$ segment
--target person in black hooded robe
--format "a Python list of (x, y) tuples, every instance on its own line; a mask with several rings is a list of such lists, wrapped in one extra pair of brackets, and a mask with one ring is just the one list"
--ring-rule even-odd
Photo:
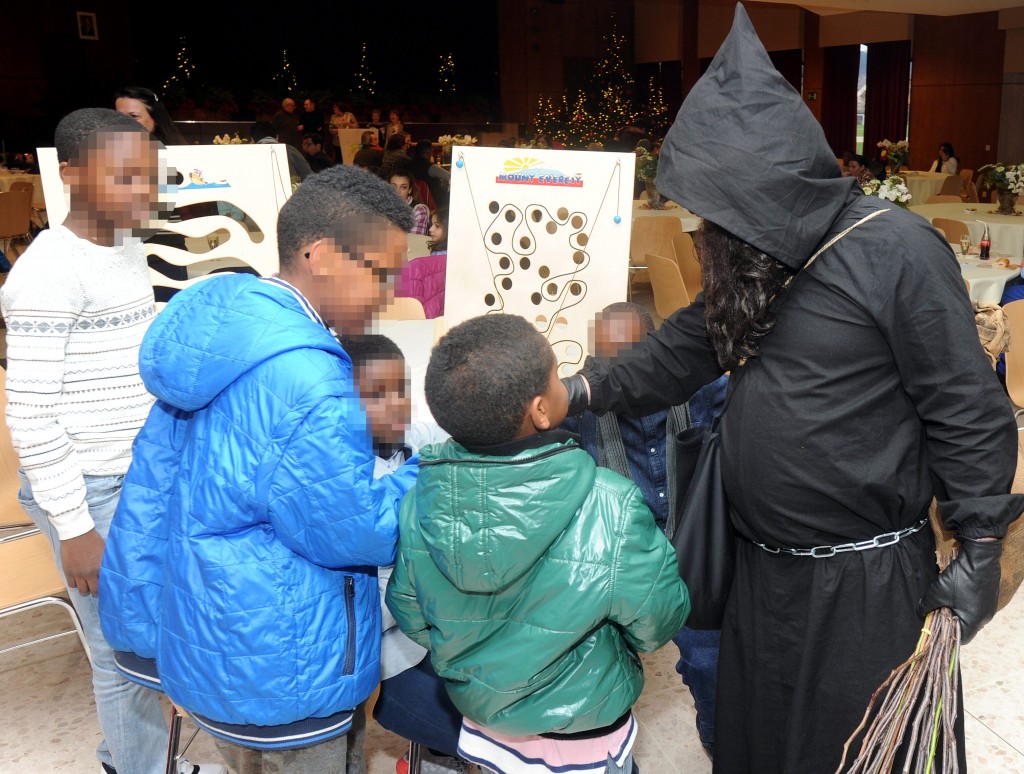
[[(1009, 491), (1016, 461), (1016, 430), (1011, 409), (982, 351), (958, 265), (949, 245), (924, 219), (862, 192), (853, 179), (842, 177), (822, 131), (796, 92), (773, 67), (741, 5), (729, 37), (683, 104), (662, 148), (658, 189), (705, 220), (697, 237), (705, 292), (628, 354), (607, 367), (590, 360), (579, 374), (565, 380), (573, 412), (584, 409), (642, 414), (683, 402), (726, 369), (734, 373), (721, 428), (721, 461), (736, 538), (737, 564), (723, 624), (715, 721), (714, 772), (833, 773), (839, 766), (844, 743), (857, 726), (875, 689), (915, 648), (927, 609), (952, 607), (967, 642), (995, 614), (1002, 537), (1024, 502)], [(963, 553), (939, 579), (926, 511), (934, 494), (946, 523), (962, 540)], [(765, 550), (839, 546), (879, 537), (890, 545), (815, 558)], [(826, 242), (879, 209), (879, 215), (856, 227), (802, 271), (809, 258)], [(962, 717), (958, 725), (960, 767), (965, 770)]]

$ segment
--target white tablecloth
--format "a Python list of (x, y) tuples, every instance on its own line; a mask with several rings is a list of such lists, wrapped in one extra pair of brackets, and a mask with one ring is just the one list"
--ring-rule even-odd
[(645, 209), (646, 197), (632, 202), (632, 216), (634, 221), (641, 217), (677, 217), (681, 222), (682, 230), (688, 232), (696, 231), (700, 224), (700, 218), (685, 208), (670, 202), (667, 209), (659, 210)]
[(986, 222), (989, 226), (993, 254), (1002, 254), (1013, 258), (1015, 263), (1019, 263), (1024, 255), (1024, 216), (1001, 216), (993, 214), (997, 205), (990, 203), (970, 203), (966, 204), (940, 204), (911, 206), (909, 210), (920, 215), (930, 222), (937, 217), (962, 221), (967, 225), (974, 245), (980, 241)]
[(951, 176), (944, 173), (906, 171), (899, 174), (905, 179), (908, 190), (912, 196), (911, 205), (925, 205), (929, 197), (938, 193), (946, 178)]
[(962, 277), (970, 283), (970, 297), (973, 301), (995, 303), (1000, 303), (1006, 282), (1022, 273), (1020, 269), (1001, 268), (995, 265), (998, 255), (987, 261), (982, 261), (974, 256), (969, 256), (965, 259), (958, 255)]

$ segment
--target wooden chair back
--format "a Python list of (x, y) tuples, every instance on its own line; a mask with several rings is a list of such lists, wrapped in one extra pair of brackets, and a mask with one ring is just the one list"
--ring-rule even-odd
[(30, 195), (30, 202), (34, 193), (34, 182), (27, 180), (16, 180), (11, 183), (8, 189), (10, 191), (28, 191)]
[(1005, 304), (1002, 308), (1009, 321), (1011, 336), (1011, 347), (1005, 354), (1006, 378), (1006, 389), (1013, 404), (1019, 409), (1024, 409), (1024, 300), (1018, 300)]
[(928, 204), (947, 203), (961, 203), (962, 201), (958, 195), (952, 195), (936, 194), (929, 197), (927, 201)]
[(687, 232), (682, 232), (672, 237), (672, 243), (675, 259), (679, 267), (683, 282), (691, 301), (702, 289), (702, 278), (701, 269), (691, 234)]
[(974, 173), (974, 169), (963, 169), (959, 170), (958, 175), (963, 179), (963, 185), (965, 188), (973, 183)]
[(934, 218), (932, 221), (933, 226), (944, 233), (947, 241), (954, 244), (959, 245), (960, 237), (965, 234), (969, 235), (969, 230), (967, 224), (959, 220), (940, 218)]
[(964, 183), (963, 179), (957, 175), (950, 175), (946, 177), (937, 193), (939, 195), (952, 195), (958, 197), (963, 187)]
[(678, 265), (675, 260), (647, 252), (644, 258), (650, 274), (655, 306), (658, 315), (664, 319), (669, 317), (679, 309), (689, 305), (691, 300), (682, 279)]
[(648, 253), (664, 256), (673, 256), (672, 237), (682, 233), (681, 222), (678, 217), (670, 216), (644, 216), (640, 215), (633, 220), (630, 245), (630, 261), (633, 265), (640, 266), (644, 265), (645, 257)]
[(32, 210), (31, 206), (32, 190), (12, 190), (0, 193), (0, 239), (10, 239), (29, 235)]

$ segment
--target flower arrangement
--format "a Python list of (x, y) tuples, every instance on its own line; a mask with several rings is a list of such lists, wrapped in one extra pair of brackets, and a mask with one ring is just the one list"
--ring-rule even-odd
[(454, 135), (443, 135), (439, 137), (437, 141), (442, 147), (445, 154), (450, 153), (453, 146), (468, 146), (477, 144), (478, 139), (469, 134), (458, 134)]
[(245, 144), (249, 141), (241, 138), (237, 131), (232, 138), (227, 132), (221, 136), (215, 135), (212, 143), (216, 145), (226, 145)]
[(884, 139), (877, 143), (877, 147), (881, 149), (879, 157), (882, 162), (890, 164), (896, 168), (905, 165), (909, 159), (909, 144), (907, 140), (902, 140), (894, 142)]
[(655, 180), (657, 175), (659, 156), (651, 154), (644, 150), (637, 155), (635, 166), (635, 174), (638, 180), (645, 183)]
[(891, 175), (883, 181), (875, 179), (863, 184), (862, 189), (866, 195), (878, 197), (893, 202), (904, 209), (908, 208), (908, 202), (913, 198), (908, 189), (903, 178), (897, 175)]
[(1001, 162), (980, 167), (980, 172), (985, 172), (984, 181), (986, 187), (1017, 196), (1024, 194), (1024, 163), (1012, 164)]

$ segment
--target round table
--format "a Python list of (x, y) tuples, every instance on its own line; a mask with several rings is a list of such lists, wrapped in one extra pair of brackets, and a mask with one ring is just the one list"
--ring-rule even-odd
[(646, 198), (632, 201), (632, 217), (634, 221), (638, 218), (651, 217), (675, 217), (680, 220), (683, 232), (695, 232), (700, 226), (700, 217), (673, 202), (668, 202), (666, 209), (654, 210), (646, 208)]
[(904, 171), (899, 174), (905, 179), (908, 190), (912, 196), (911, 203), (915, 205), (925, 205), (930, 197), (938, 193), (946, 179), (952, 176), (945, 173)]
[(986, 223), (989, 227), (993, 254), (1003, 254), (1014, 259), (1014, 263), (1019, 263), (1024, 255), (1024, 216), (1003, 216), (993, 214), (997, 205), (990, 203), (975, 203), (955, 204), (951, 203), (913, 206), (908, 209), (932, 222), (934, 218), (944, 218), (961, 221), (967, 225), (972, 241), (975, 245), (980, 241)]
[(975, 255), (969, 255), (966, 259), (958, 255), (958, 260), (963, 278), (970, 283), (970, 290), (969, 294), (972, 301), (994, 303), (999, 303), (1002, 297), (1006, 283), (1021, 273), (1020, 268), (1004, 268), (997, 266), (996, 262), (1000, 256), (993, 256), (991, 260), (982, 261)]

